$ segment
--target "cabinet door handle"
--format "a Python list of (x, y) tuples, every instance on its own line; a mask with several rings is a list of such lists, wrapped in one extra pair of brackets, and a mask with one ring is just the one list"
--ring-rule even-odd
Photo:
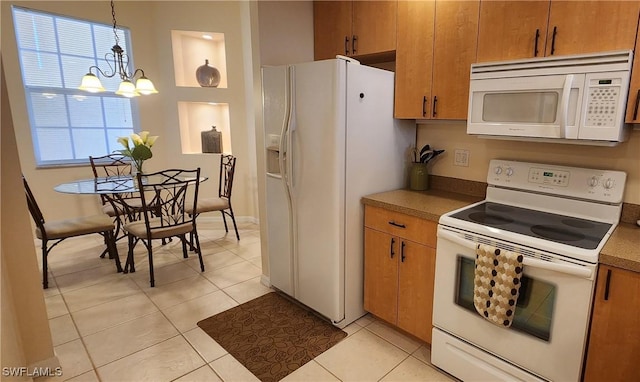
[(422, 111), (423, 118), (424, 117), (426, 117), (426, 115), (427, 109), (426, 111), (428, 99), (426, 96), (423, 96)]
[(405, 247), (405, 243), (406, 242), (402, 241), (401, 246), (401, 262), (404, 262), (405, 258), (405, 250), (404, 252)]
[(353, 35), (352, 38), (352, 54), (356, 54), (357, 49), (356, 47), (357, 35)]
[(434, 117), (436, 117), (437, 113), (437, 96), (434, 96), (433, 98), (432, 115)]
[(389, 224), (396, 227), (402, 228), (406, 228), (407, 227), (403, 224), (397, 223), (394, 221), (389, 221), (388, 224)]
[(540, 29), (536, 29), (535, 37), (534, 50), (534, 57), (537, 57), (538, 51), (538, 43), (540, 35), (539, 30)]
[(636, 97), (635, 107), (634, 109), (633, 120), (635, 120), (637, 119), (639, 106), (640, 100), (640, 90), (639, 88)]
[(557, 32), (557, 26), (554, 26), (552, 37), (551, 51), (550, 53), (552, 56), (555, 52), (555, 43)]
[(390, 253), (390, 257), (392, 260), (395, 254), (394, 250), (395, 240), (394, 238), (391, 238)]
[(345, 36), (344, 48), (345, 54), (346, 55), (350, 54), (349, 53), (348, 46), (349, 40), (348, 36)]
[(606, 281), (605, 283), (604, 300), (607, 301), (609, 297), (609, 293), (611, 276), (611, 270), (609, 269), (608, 268), (607, 273)]

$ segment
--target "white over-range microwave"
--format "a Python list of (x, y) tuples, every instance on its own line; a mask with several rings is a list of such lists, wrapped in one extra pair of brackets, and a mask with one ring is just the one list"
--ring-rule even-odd
[(503, 62), (478, 63), (471, 66), (467, 134), (489, 138), (542, 141), (564, 143), (613, 146), (627, 140), (629, 128), (624, 124), (633, 55), (632, 51), (617, 51), (594, 54), (519, 60)]

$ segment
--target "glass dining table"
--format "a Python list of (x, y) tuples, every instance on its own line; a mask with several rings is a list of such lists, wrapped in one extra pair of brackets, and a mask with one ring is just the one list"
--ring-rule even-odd
[(105, 195), (125, 193), (131, 193), (138, 192), (137, 185), (135, 185), (135, 180), (133, 176), (121, 175), (123, 176), (101, 177), (77, 180), (60, 184), (54, 187), (55, 191), (63, 193), (76, 194), (101, 194)]
[(54, 187), (54, 190), (61, 193), (76, 194), (90, 194), (101, 195), (111, 206), (113, 210), (109, 215), (114, 215), (116, 222), (116, 234), (118, 239), (122, 238), (118, 234), (122, 226), (127, 222), (138, 220), (142, 209), (141, 198), (137, 195), (139, 191), (137, 181), (132, 175), (119, 175), (118, 176), (100, 177), (76, 180), (60, 184)]
[[(53, 188), (55, 191), (68, 194), (86, 194), (103, 195), (113, 209), (114, 222), (116, 225), (116, 240), (119, 240), (126, 236), (122, 231), (122, 227), (127, 223), (141, 219), (141, 214), (143, 211), (137, 180), (133, 175), (119, 175), (118, 176), (100, 177), (76, 180), (59, 184)], [(157, 180), (153, 175), (145, 175), (142, 179), (143, 186), (146, 183), (153, 184), (156, 180), (160, 181), (166, 179), (159, 176)], [(181, 177), (179, 176), (175, 179), (182, 180), (189, 180), (194, 178)], [(200, 176), (200, 183), (205, 181), (209, 178)], [(103, 258), (106, 252), (101, 255)]]

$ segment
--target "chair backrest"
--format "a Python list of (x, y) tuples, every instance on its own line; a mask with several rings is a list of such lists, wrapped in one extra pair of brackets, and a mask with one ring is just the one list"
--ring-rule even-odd
[[(102, 177), (124, 176), (132, 174), (132, 166), (129, 158), (119, 153), (115, 153), (96, 157), (89, 156), (90, 161), (93, 173), (95, 178)], [(122, 193), (118, 196), (122, 199), (131, 199), (137, 197), (132, 193)], [(103, 205), (107, 204), (108, 200), (106, 196), (101, 194), (100, 197)]]
[(25, 177), (22, 176), (25, 192), (26, 197), (29, 211), (37, 227), (40, 231), (43, 236), (46, 237), (46, 233), (44, 228), (45, 220), (41, 211), (31, 190)]
[(147, 237), (154, 237), (154, 231), (171, 229), (169, 228), (190, 223), (195, 227), (195, 215), (191, 216), (188, 212), (196, 209), (200, 178), (200, 167), (194, 170), (170, 169), (143, 175), (139, 173), (136, 176), (142, 202), (144, 218), (147, 230)]
[(130, 160), (125, 156), (121, 154), (114, 154), (116, 153), (97, 157), (90, 156), (89, 158), (93, 171), (94, 177), (103, 177), (127, 175), (132, 175), (132, 169)]
[(226, 198), (230, 200), (231, 196), (234, 176), (235, 169), (236, 159), (233, 155), (226, 154), (222, 154), (221, 157), (220, 167), (219, 184), (219, 197)]

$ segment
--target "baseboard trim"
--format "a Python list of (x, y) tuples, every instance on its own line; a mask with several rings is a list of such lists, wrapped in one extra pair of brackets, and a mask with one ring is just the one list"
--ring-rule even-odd
[[(223, 223), (222, 215), (216, 214), (211, 213), (209, 214), (203, 214), (199, 215), (197, 219), (198, 221), (217, 222)], [(236, 216), (235, 218), (237, 224), (246, 223), (259, 224), (259, 220), (257, 218), (250, 216)], [(227, 223), (232, 225), (233, 224), (230, 219), (227, 219)]]
[(269, 288), (271, 287), (270, 280), (269, 276), (262, 274), (264, 275), (261, 275), (260, 283)]
[(27, 370), (29, 371), (29, 375), (34, 377), (41, 376), (46, 376), (51, 377), (62, 376), (63, 371), (62, 371), (60, 362), (57, 356), (54, 355), (53, 357), (35, 362), (27, 366)]

